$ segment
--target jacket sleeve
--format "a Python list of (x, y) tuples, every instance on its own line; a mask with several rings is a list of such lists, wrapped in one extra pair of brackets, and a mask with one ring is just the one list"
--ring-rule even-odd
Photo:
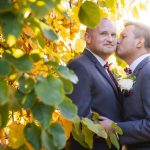
[(141, 102), (142, 100), (143, 108), (145, 113), (145, 117), (143, 119), (139, 120), (125, 122), (121, 122), (117, 124), (122, 128), (124, 134), (120, 138), (121, 145), (122, 144), (133, 144), (137, 143), (146, 142), (150, 141), (150, 72), (149, 74), (148, 72), (144, 74), (143, 79), (140, 86)]
[(78, 115), (81, 117), (89, 116), (88, 115), (90, 112), (91, 96), (91, 81), (90, 76), (88, 71), (85, 67), (84, 65), (79, 62), (75, 61), (72, 62), (68, 65), (69, 69), (73, 70), (77, 76), (79, 81), (78, 82), (77, 84), (73, 84), (73, 89), (74, 87), (72, 94), (68, 95), (68, 97), (72, 99), (73, 103), (77, 105), (78, 109)]

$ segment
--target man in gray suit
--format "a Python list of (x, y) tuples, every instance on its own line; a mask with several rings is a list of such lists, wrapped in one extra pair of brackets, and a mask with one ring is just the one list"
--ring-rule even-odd
[[(118, 98), (118, 92), (117, 87), (113, 81), (104, 67), (108, 58), (116, 49), (117, 44), (116, 33), (116, 29), (113, 23), (108, 19), (104, 18), (100, 20), (100, 22), (95, 28), (91, 29), (87, 29), (86, 34), (85, 32), (86, 47), (83, 53), (77, 58), (71, 61), (68, 65), (70, 69), (74, 70), (79, 79), (78, 84), (74, 85), (73, 93), (69, 96), (78, 107), (78, 115), (81, 117), (89, 117), (90, 111), (94, 111), (111, 119), (115, 121), (120, 121), (121, 117), (120, 109), (122, 107)], [(95, 138), (94, 143), (93, 150), (109, 150), (108, 146), (105, 140), (101, 138)], [(71, 145), (73, 150), (84, 150), (84, 148), (74, 141), (73, 141)], [(111, 150), (115, 150), (116, 149), (112, 146)]]
[[(122, 98), (123, 114), (124, 122), (118, 122), (118, 124), (122, 129), (124, 134), (123, 135), (120, 139), (121, 144), (126, 144), (128, 149), (129, 150), (150, 150), (150, 27), (140, 23), (136, 23), (130, 22), (126, 24), (125, 23), (125, 27), (120, 36), (118, 43), (117, 55), (128, 63), (133, 73), (136, 77), (136, 80), (133, 86), (133, 87), (132, 91), (130, 95), (124, 95)], [(101, 122), (106, 128), (111, 129), (109, 125), (110, 125), (111, 121), (106, 119), (107, 118), (102, 117), (101, 119), (105, 119)]]

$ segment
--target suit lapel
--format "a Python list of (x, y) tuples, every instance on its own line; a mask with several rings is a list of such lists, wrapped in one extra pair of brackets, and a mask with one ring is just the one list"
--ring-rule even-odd
[(147, 57), (139, 63), (137, 67), (135, 69), (133, 73), (136, 77), (137, 77), (140, 71), (144, 66), (146, 63), (150, 62), (150, 56)]
[(118, 95), (118, 91), (116, 89), (115, 85), (112, 80), (111, 78), (110, 80), (110, 78), (106, 72), (104, 68), (100, 63), (90, 51), (85, 49), (83, 53), (85, 55), (93, 62), (94, 62), (95, 66), (97, 69), (109, 83), (112, 87), (116, 94)]

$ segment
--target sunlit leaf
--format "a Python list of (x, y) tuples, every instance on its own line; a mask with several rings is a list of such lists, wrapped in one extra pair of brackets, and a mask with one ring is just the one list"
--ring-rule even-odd
[(111, 8), (115, 7), (115, 2), (117, 1), (113, 0), (106, 0), (105, 3), (107, 7)]
[(24, 125), (20, 124), (19, 124), (16, 122), (12, 122), (10, 126), (9, 124), (9, 127), (10, 131), (9, 129), (8, 139), (9, 143), (8, 141), (10, 147), (14, 149), (16, 149), (20, 147), (20, 146), (24, 144), (24, 136), (23, 132), (24, 128)]
[(114, 133), (110, 132), (108, 132), (108, 136), (109, 136), (111, 142), (117, 149), (118, 150), (120, 149), (120, 147), (117, 137)]
[(117, 133), (121, 135), (123, 135), (123, 131), (122, 130), (117, 124), (113, 122), (111, 125), (111, 126), (115, 131)]
[(83, 124), (87, 126), (87, 128), (99, 136), (106, 139), (107, 138), (107, 134), (105, 130), (100, 124), (96, 124), (89, 119), (87, 118), (83, 118), (82, 121)]
[(90, 1), (85, 1), (81, 6), (79, 12), (79, 18), (81, 22), (82, 23), (89, 27), (89, 28), (93, 28), (94, 27), (99, 23), (100, 19), (101, 15), (100, 17), (100, 12), (98, 6), (94, 3)]
[(136, 19), (139, 15), (137, 6), (134, 6), (132, 10), (134, 17), (136, 17)]
[(10, 34), (9, 34), (7, 38), (7, 42), (10, 47), (14, 45), (15, 44), (17, 39), (16, 38), (14, 35)]
[(94, 133), (91, 131), (85, 126), (83, 126), (82, 132), (85, 136), (85, 141), (88, 145), (91, 150), (93, 147), (93, 137)]

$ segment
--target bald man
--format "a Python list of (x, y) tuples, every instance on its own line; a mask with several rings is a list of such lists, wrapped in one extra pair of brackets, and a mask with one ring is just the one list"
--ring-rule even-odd
[[(106, 61), (109, 57), (116, 49), (117, 44), (116, 33), (116, 29), (112, 21), (106, 18), (102, 18), (99, 23), (95, 28), (91, 29), (87, 29), (85, 35), (86, 47), (83, 53), (77, 58), (76, 58), (69, 63), (67, 66), (75, 72), (79, 79), (79, 81), (74, 87), (73, 93), (69, 96), (72, 100), (78, 107), (78, 115), (81, 117), (88, 117), (91, 111), (97, 112), (101, 115), (105, 116), (116, 122), (120, 121), (121, 117), (120, 109), (121, 111), (118, 91), (118, 87), (110, 76), (108, 72), (105, 67)], [(93, 150), (110, 150), (107, 145), (104, 139), (100, 138), (95, 138), (94, 143)], [(83, 150), (85, 149), (76, 142), (72, 140), (72, 150)], [(113, 146), (111, 150), (116, 150)]]

